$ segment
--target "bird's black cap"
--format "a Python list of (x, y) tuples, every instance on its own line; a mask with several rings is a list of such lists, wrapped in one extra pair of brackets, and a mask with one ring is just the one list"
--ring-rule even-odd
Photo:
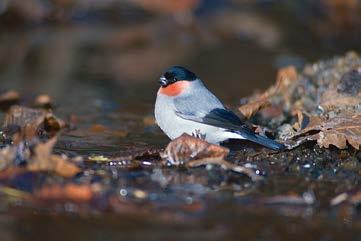
[(180, 80), (188, 81), (192, 81), (196, 79), (197, 79), (197, 77), (194, 73), (183, 67), (179, 66), (174, 66), (170, 68), (160, 77), (160, 85), (163, 87), (169, 86), (168, 85)]

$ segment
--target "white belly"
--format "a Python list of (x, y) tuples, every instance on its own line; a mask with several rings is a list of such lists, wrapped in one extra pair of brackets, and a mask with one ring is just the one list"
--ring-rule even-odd
[[(235, 139), (243, 139), (242, 136), (235, 133), (229, 132), (224, 129), (184, 119), (176, 115), (175, 109), (172, 105), (173, 102), (167, 99), (165, 99), (169, 97), (158, 96), (155, 106), (155, 116), (157, 123), (162, 130), (170, 139), (174, 139), (178, 137), (184, 133), (191, 135), (201, 135), (203, 139), (211, 143), (217, 144), (230, 138)], [(164, 98), (162, 101), (159, 100)]]

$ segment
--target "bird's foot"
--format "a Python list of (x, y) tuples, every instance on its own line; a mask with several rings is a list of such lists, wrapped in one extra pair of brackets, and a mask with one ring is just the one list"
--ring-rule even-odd
[(199, 129), (196, 129), (193, 133), (192, 131), (192, 136), (196, 138), (198, 138), (204, 140), (205, 140), (206, 136), (206, 134), (202, 134)]

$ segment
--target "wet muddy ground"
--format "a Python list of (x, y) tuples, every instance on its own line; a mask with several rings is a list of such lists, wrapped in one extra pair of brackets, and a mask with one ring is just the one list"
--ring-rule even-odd
[[(291, 64), (301, 69), (305, 63), (344, 53), (350, 49), (361, 50), (352, 37), (346, 38), (339, 32), (325, 34), (307, 27), (308, 21), (299, 21), (299, 14), (306, 10), (296, 5), (283, 8), (259, 6), (247, 6), (247, 12), (235, 2), (234, 8), (204, 9), (197, 16), (197, 26), (186, 27), (164, 17), (156, 17), (135, 13), (134, 23), (117, 19), (112, 23), (94, 18), (95, 26), (75, 19), (76, 24), (32, 24), (29, 28), (17, 27), (5, 28), (0, 33), (0, 80), (2, 89), (16, 89), (27, 100), (39, 94), (49, 94), (55, 101), (54, 113), (62, 119), (71, 122), (73, 126), (62, 132), (54, 148), (54, 153), (84, 157), (78, 164), (82, 172), (73, 177), (66, 178), (41, 172), (0, 173), (0, 232), (1, 240), (222, 240), (360, 240), (361, 234), (360, 191), (361, 153), (351, 147), (345, 150), (319, 148), (315, 142), (309, 142), (290, 151), (274, 153), (248, 143), (232, 143), (229, 161), (252, 169), (265, 179), (255, 183), (246, 176), (213, 165), (191, 168), (163, 166), (156, 151), (165, 148), (169, 140), (152, 121), (153, 107), (160, 73), (169, 66), (176, 64), (184, 65), (196, 72), (226, 105), (234, 109), (238, 108), (241, 99), (274, 83), (278, 68)], [(48, 186), (53, 188), (68, 186), (69, 194), (61, 188), (57, 194), (43, 188)], [(244, 26), (240, 24), (248, 21), (254, 24)], [(73, 190), (73, 183), (81, 188)]]

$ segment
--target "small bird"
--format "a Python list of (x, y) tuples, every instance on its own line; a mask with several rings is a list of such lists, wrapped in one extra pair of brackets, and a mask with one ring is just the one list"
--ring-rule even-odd
[(209, 143), (218, 144), (229, 139), (245, 139), (259, 144), (274, 150), (284, 150), (284, 145), (266, 137), (255, 133), (247, 127), (245, 123), (234, 113), (226, 108), (216, 96), (207, 89), (201, 80), (195, 74), (183, 67), (179, 66), (175, 66), (168, 69), (159, 79), (160, 84), (155, 105), (155, 118), (158, 125), (170, 139), (174, 139), (185, 133), (204, 139)]

